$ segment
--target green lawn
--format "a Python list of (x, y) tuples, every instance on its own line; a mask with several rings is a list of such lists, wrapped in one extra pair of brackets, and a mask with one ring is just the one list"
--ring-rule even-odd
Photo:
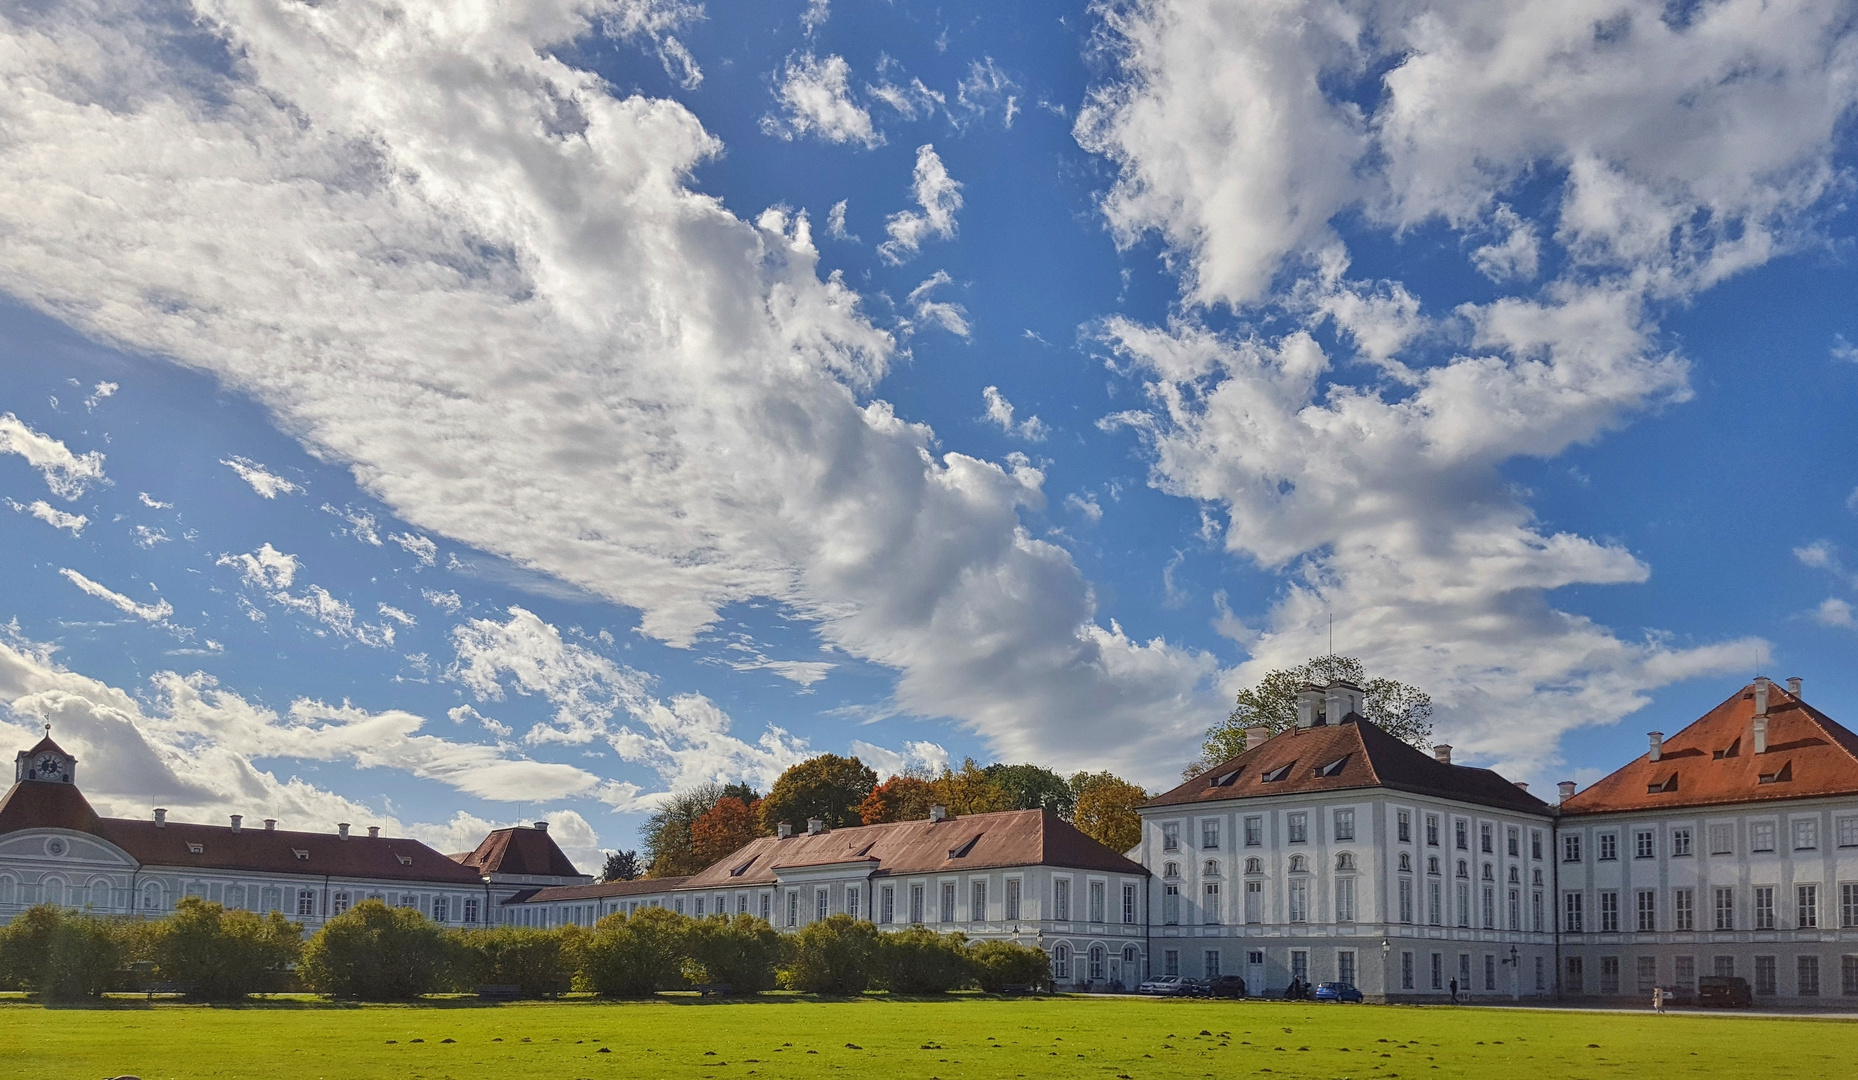
[(344, 1007), (310, 1003), (218, 1008), (172, 1005), (47, 1009), (21, 1003), (0, 1006), (7, 1076), (92, 1080), (128, 1072), (149, 1080), (247, 1077), (346, 1080), (513, 1080), (517, 1078), (810, 1077), (836, 1073), (884, 1080), (1024, 1077), (1415, 1078), (1491, 1080), (1520, 1075), (1555, 1080), (1601, 1077), (1848, 1077), (1858, 1056), (1858, 1022), (1719, 1015), (1695, 1017), (1508, 1010), (1085, 999), (814, 1002), (776, 997), (749, 1003), (648, 1002)]

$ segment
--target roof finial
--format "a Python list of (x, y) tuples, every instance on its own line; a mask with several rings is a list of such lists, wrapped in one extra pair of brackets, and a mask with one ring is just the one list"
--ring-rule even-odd
[(52, 726), (50, 722), (44, 722), (45, 735), (48, 739), (50, 736)]

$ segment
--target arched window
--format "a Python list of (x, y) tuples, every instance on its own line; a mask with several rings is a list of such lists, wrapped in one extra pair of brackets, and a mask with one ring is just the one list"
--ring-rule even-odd
[(1179, 864), (1175, 862), (1168, 862), (1164, 864), (1164, 877), (1179, 877)]
[(1538, 887), (1543, 885), (1543, 873), (1540, 868), (1536, 868), (1533, 872), (1533, 884)]
[(14, 904), (17, 899), (17, 883), (15, 879), (9, 876), (0, 876), (0, 904)]
[(1262, 874), (1262, 862), (1261, 858), (1255, 857), (1246, 858), (1245, 865), (1245, 873), (1250, 874)]
[(1461, 879), (1468, 879), (1469, 877), (1467, 861), (1460, 859), (1457, 863), (1457, 871), (1456, 876)]
[(158, 911), (164, 907), (161, 886), (156, 883), (149, 883), (144, 887), (142, 895), (142, 909), (146, 911)]
[(1399, 869), (1402, 871), (1411, 871), (1411, 859), (1410, 854), (1402, 852), (1399, 856)]
[(1495, 881), (1494, 869), (1491, 864), (1485, 863), (1482, 869), (1482, 880), (1487, 881)]
[(1291, 873), (1297, 873), (1308, 872), (1307, 859), (1302, 854), (1292, 855), (1289, 868)]
[(114, 909), (113, 898), (113, 887), (111, 882), (104, 878), (96, 878), (89, 884), (87, 901), (92, 910), (108, 911)]
[(44, 904), (63, 906), (66, 901), (65, 884), (61, 879), (48, 876), (42, 880), (41, 889), (41, 899)]
[(1092, 945), (1088, 951), (1089, 965), (1088, 978), (1092, 981), (1102, 981), (1105, 977), (1105, 948), (1101, 945)]
[(1122, 955), (1123, 962), (1126, 964), (1133, 964), (1137, 962), (1139, 958), (1139, 950), (1135, 945), (1131, 944), (1124, 947)]
[(1439, 875), (1441, 871), (1438, 857), (1434, 856), (1429, 856), (1427, 860), (1427, 873), (1433, 875)]
[(1339, 871), (1352, 871), (1356, 868), (1352, 853), (1347, 852), (1343, 852), (1338, 854), (1336, 861), (1336, 869)]
[(1219, 876), (1219, 864), (1217, 860), (1206, 860), (1203, 869), (1203, 876), (1211, 877), (1215, 877)]
[(1053, 973), (1055, 979), (1069, 980), (1071, 976), (1071, 968), (1072, 950), (1070, 944), (1061, 941), (1054, 946), (1053, 957)]
[(1512, 866), (1509, 870), (1509, 882), (1512, 884), (1520, 884), (1520, 869)]

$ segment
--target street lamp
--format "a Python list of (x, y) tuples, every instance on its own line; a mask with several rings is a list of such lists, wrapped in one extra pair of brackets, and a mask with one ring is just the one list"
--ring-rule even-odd
[(1383, 956), (1383, 1001), (1385, 1002), (1392, 987), (1391, 973), (1389, 969), (1391, 944), (1389, 938), (1383, 937), (1380, 945)]

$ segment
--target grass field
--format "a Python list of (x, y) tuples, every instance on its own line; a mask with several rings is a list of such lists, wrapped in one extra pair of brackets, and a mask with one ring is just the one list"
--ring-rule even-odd
[(1482, 1080), (1520, 1075), (1555, 1080), (1656, 1075), (1662, 1080), (1695, 1077), (1834, 1078), (1852, 1075), (1858, 1056), (1858, 1021), (1761, 1018), (1742, 1015), (1666, 1016), (1540, 1011), (1100, 999), (817, 1002), (774, 998), (748, 1003), (684, 1003), (359, 1006), (271, 1004), (230, 1009), (174, 1005), (47, 1009), (25, 1004), (0, 1005), (0, 1027), (8, 1043), (0, 1073), (39, 1080), (94, 1079), (130, 1073), (148, 1080), (281, 1077), (335, 1080), (475, 1080), (859, 1076), (890, 1080), (1026, 1077), (1107, 1078), (1416, 1078)]

